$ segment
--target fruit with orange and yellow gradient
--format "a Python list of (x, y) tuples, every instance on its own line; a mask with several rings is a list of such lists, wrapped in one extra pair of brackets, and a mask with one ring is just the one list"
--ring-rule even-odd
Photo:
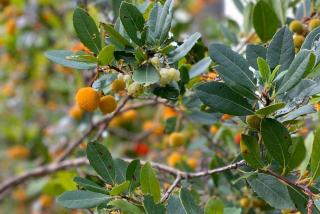
[(89, 112), (93, 112), (99, 105), (100, 97), (99, 93), (92, 88), (90, 87), (84, 87), (79, 89), (76, 95), (76, 102), (79, 107), (84, 111)]
[(111, 85), (111, 88), (114, 93), (117, 93), (121, 91), (125, 90), (126, 84), (124, 80), (122, 79), (117, 79), (113, 81)]
[(173, 152), (167, 159), (168, 165), (173, 167), (180, 162), (181, 162), (182, 158), (181, 154), (177, 152)]
[(78, 107), (80, 106), (74, 105), (69, 111), (69, 115), (71, 118), (75, 120), (79, 120), (83, 117), (83, 113), (85, 113)]
[(320, 26), (320, 19), (316, 18), (312, 19), (309, 21), (309, 22), (308, 26), (310, 31), (311, 31), (316, 28)]
[(30, 150), (26, 147), (21, 145), (15, 145), (17, 146), (13, 146), (8, 149), (7, 149), (6, 153), (9, 158), (16, 159), (23, 159), (28, 158), (30, 154)]
[(188, 158), (190, 159), (186, 159), (188, 160), (186, 161), (188, 166), (193, 169), (196, 169), (198, 165), (198, 163), (197, 159), (193, 158)]
[(108, 114), (112, 112), (116, 109), (117, 105), (117, 103), (114, 97), (110, 95), (105, 95), (107, 96), (104, 96), (100, 98), (99, 107), (102, 113), (104, 114)]
[(302, 23), (298, 20), (294, 20), (290, 23), (289, 27), (290, 31), (291, 31), (297, 34), (302, 34), (304, 31), (304, 27)]

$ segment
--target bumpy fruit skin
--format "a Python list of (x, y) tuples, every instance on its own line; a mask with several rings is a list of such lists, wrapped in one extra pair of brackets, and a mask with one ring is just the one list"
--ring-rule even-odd
[(99, 107), (102, 113), (104, 114), (108, 114), (112, 112), (116, 109), (117, 105), (117, 103), (114, 97), (110, 95), (105, 95), (107, 96), (104, 96), (100, 98)]
[(293, 39), (294, 40), (294, 44), (296, 48), (301, 48), (302, 45), (305, 39), (303, 36), (299, 35), (295, 35)]
[(137, 97), (142, 93), (143, 93), (144, 88), (143, 87), (142, 85), (136, 82), (134, 82), (128, 86), (128, 95), (132, 96), (133, 97)]
[(249, 127), (254, 130), (260, 130), (260, 128), (261, 118), (255, 115), (248, 115), (246, 118), (246, 122)]
[(83, 115), (83, 111), (76, 105), (72, 107), (69, 111), (69, 115), (72, 119), (76, 120), (80, 120), (81, 119)]
[(98, 107), (100, 99), (100, 97), (99, 93), (94, 90), (93, 88), (89, 87), (84, 87), (79, 89), (76, 95), (76, 102), (79, 107), (84, 111), (88, 112), (92, 112)]
[(302, 34), (304, 30), (304, 26), (303, 25), (300, 21), (296, 20), (295, 20), (291, 22), (289, 26), (289, 29), (293, 32), (298, 34)]
[(186, 138), (184, 134), (180, 132), (174, 132), (170, 134), (169, 139), (169, 144), (172, 146), (180, 146), (184, 144), (186, 140)]
[(132, 110), (127, 111), (121, 114), (120, 117), (123, 122), (130, 122), (134, 121), (137, 117), (138, 115), (137, 111), (132, 109)]
[(174, 166), (181, 161), (182, 157), (178, 152), (176, 152), (172, 153), (168, 158), (167, 161), (169, 166)]
[(310, 31), (320, 26), (320, 19), (311, 19), (308, 26), (309, 26), (309, 29)]
[(197, 165), (198, 167), (198, 162), (195, 158), (191, 158), (187, 160), (187, 163), (190, 168), (195, 169), (196, 169)]
[(246, 208), (250, 207), (250, 200), (246, 197), (244, 197), (240, 199), (239, 203), (241, 207)]
[(122, 79), (117, 79), (113, 81), (111, 87), (113, 92), (117, 93), (118, 92), (125, 90), (126, 85), (124, 80)]

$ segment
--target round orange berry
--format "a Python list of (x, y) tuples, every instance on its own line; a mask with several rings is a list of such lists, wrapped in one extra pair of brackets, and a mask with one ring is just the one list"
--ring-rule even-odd
[(100, 98), (99, 107), (101, 111), (103, 114), (107, 114), (112, 112), (116, 109), (117, 105), (117, 103), (114, 97), (110, 95), (105, 95), (107, 96), (104, 96)]
[(100, 99), (100, 97), (99, 93), (92, 88), (90, 87), (84, 87), (79, 89), (76, 95), (76, 101), (79, 107), (83, 110), (88, 112), (92, 112), (98, 107)]

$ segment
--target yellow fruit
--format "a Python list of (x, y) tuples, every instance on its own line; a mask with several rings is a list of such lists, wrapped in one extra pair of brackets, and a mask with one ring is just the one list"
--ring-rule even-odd
[(210, 127), (210, 133), (214, 135), (215, 134), (216, 134), (219, 129), (217, 126), (213, 125)]
[(130, 122), (134, 121), (137, 117), (137, 111), (135, 110), (131, 110), (127, 111), (121, 114), (121, 120), (126, 122)]
[(248, 115), (246, 118), (246, 122), (249, 127), (254, 130), (260, 130), (260, 128), (261, 118), (255, 115)]
[(304, 30), (304, 27), (302, 23), (298, 20), (295, 20), (291, 22), (289, 26), (289, 29), (293, 32), (298, 34), (302, 34)]
[(195, 158), (191, 158), (187, 160), (187, 163), (190, 168), (194, 169), (198, 166), (198, 162)]
[(30, 150), (29, 149), (25, 147), (20, 145), (15, 145), (17, 146), (10, 147), (6, 152), (8, 157), (14, 159), (23, 159), (27, 158), (30, 154)]
[(111, 86), (112, 90), (112, 91), (116, 93), (124, 90), (126, 86), (125, 81), (122, 79), (117, 79), (113, 81)]
[(174, 117), (178, 115), (177, 110), (176, 112), (173, 108), (167, 107), (165, 107), (163, 112), (163, 116), (165, 120), (171, 117)]
[(309, 29), (310, 31), (320, 26), (320, 19), (316, 19), (318, 18), (314, 19), (311, 19), (308, 26), (309, 26)]
[(258, 198), (254, 198), (252, 201), (253, 208), (254, 207), (261, 207), (259, 208), (266, 206), (266, 205), (265, 201), (262, 200)]
[(76, 105), (72, 107), (69, 111), (69, 115), (72, 119), (76, 120), (80, 120), (81, 119), (83, 115), (83, 111)]
[(103, 114), (107, 114), (112, 112), (116, 109), (117, 105), (117, 103), (114, 97), (110, 95), (105, 95), (107, 96), (104, 96), (100, 98), (99, 107), (101, 111)]
[(153, 121), (145, 121), (143, 124), (143, 130), (147, 132), (149, 131), (153, 134), (157, 135), (161, 135), (164, 131), (164, 126), (163, 128), (162, 124), (158, 123), (154, 123)]
[(299, 49), (302, 45), (305, 39), (304, 36), (299, 35), (295, 35), (294, 38), (293, 37), (295, 47)]
[(185, 134), (184, 134), (180, 132), (174, 132), (170, 134), (169, 139), (169, 144), (172, 146), (180, 146), (184, 144), (186, 140), (186, 138)]
[(245, 197), (244, 197), (240, 199), (239, 203), (241, 207), (246, 208), (250, 207), (250, 202), (249, 198)]
[(41, 195), (39, 199), (39, 201), (43, 208), (44, 207), (50, 207), (53, 203), (53, 198), (51, 196), (47, 195)]
[(98, 107), (100, 99), (100, 97), (99, 93), (92, 88), (90, 87), (84, 87), (79, 89), (76, 95), (76, 101), (79, 107), (83, 110), (88, 112), (92, 112)]
[(182, 157), (178, 152), (176, 152), (172, 153), (168, 158), (167, 161), (169, 166), (174, 166), (181, 161)]

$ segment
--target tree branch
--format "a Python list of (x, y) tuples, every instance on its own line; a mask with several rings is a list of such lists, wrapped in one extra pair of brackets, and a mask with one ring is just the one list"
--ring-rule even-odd
[[(2, 200), (8, 190), (21, 184), (31, 179), (48, 175), (64, 169), (81, 166), (90, 164), (86, 158), (78, 158), (76, 159), (68, 160), (39, 167), (32, 170), (24, 173), (16, 177), (5, 180), (0, 186), (0, 200)], [(168, 198), (171, 193), (181, 180), (185, 179), (189, 179), (201, 177), (223, 172), (228, 170), (235, 169), (246, 164), (243, 160), (238, 162), (225, 166), (209, 170), (192, 173), (179, 170), (168, 166), (153, 162), (150, 162), (153, 167), (158, 170), (172, 175), (177, 177), (174, 183), (163, 197)], [(122, 159), (127, 162), (131, 162), (133, 159)], [(147, 161), (141, 161), (141, 164), (145, 164)]]

